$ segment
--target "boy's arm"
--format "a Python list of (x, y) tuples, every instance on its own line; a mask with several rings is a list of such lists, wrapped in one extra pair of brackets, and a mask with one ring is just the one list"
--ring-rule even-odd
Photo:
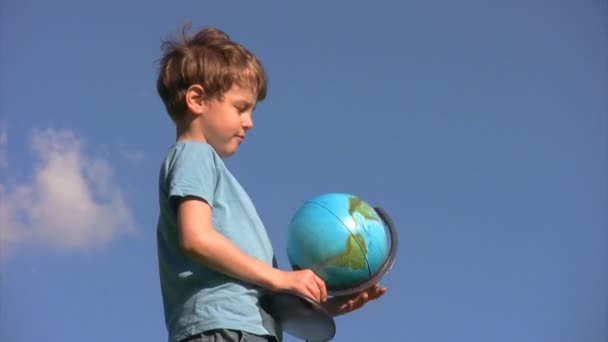
[(306, 270), (291, 272), (282, 271), (244, 253), (230, 241), (214, 229), (212, 222), (212, 209), (206, 201), (196, 197), (184, 197), (178, 206), (178, 222), (181, 234), (181, 245), (185, 253), (208, 267), (243, 281), (276, 291), (282, 290), (293, 291), (306, 296), (320, 302), (325, 302), (327, 295), (324, 282), (310, 270)]

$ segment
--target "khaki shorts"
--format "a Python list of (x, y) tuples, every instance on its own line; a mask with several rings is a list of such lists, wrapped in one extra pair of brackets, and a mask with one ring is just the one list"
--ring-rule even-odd
[(189, 337), (179, 341), (182, 342), (278, 342), (278, 340), (272, 336), (261, 336), (252, 334), (245, 332), (233, 330), (223, 329), (209, 331)]

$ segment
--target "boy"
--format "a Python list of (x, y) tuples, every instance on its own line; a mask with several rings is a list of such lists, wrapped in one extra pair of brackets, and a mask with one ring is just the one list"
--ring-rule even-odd
[(158, 259), (165, 318), (170, 341), (281, 341), (281, 328), (259, 303), (259, 298), (269, 291), (293, 291), (322, 303), (334, 315), (349, 312), (382, 295), (386, 289), (376, 286), (350, 298), (332, 298), (328, 300), (324, 282), (310, 270), (284, 271), (278, 269), (267, 233), (249, 197), (221, 160), (234, 154), (253, 125), (252, 115), (257, 103), (265, 98), (267, 78), (260, 61), (249, 51), (216, 28), (206, 28), (189, 37), (185, 27), (178, 40), (165, 41), (156, 88), (176, 128), (176, 143), (171, 146), (161, 166), (159, 181), (160, 212), (157, 230)]

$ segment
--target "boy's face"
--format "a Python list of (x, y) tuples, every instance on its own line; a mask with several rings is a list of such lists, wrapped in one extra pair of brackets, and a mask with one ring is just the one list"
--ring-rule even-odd
[(205, 101), (204, 108), (201, 118), (201, 124), (202, 133), (207, 143), (222, 157), (228, 157), (235, 153), (244, 139), (247, 131), (253, 127), (253, 121), (252, 116), (256, 103), (256, 98), (254, 94), (250, 89), (241, 87), (235, 85), (221, 97)]

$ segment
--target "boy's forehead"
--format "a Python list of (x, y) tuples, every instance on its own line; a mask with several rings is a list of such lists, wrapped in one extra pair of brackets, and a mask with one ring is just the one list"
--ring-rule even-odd
[(235, 84), (229, 91), (225, 93), (225, 96), (230, 98), (236, 101), (243, 101), (251, 103), (256, 103), (256, 95), (254, 91), (251, 87), (237, 85)]

